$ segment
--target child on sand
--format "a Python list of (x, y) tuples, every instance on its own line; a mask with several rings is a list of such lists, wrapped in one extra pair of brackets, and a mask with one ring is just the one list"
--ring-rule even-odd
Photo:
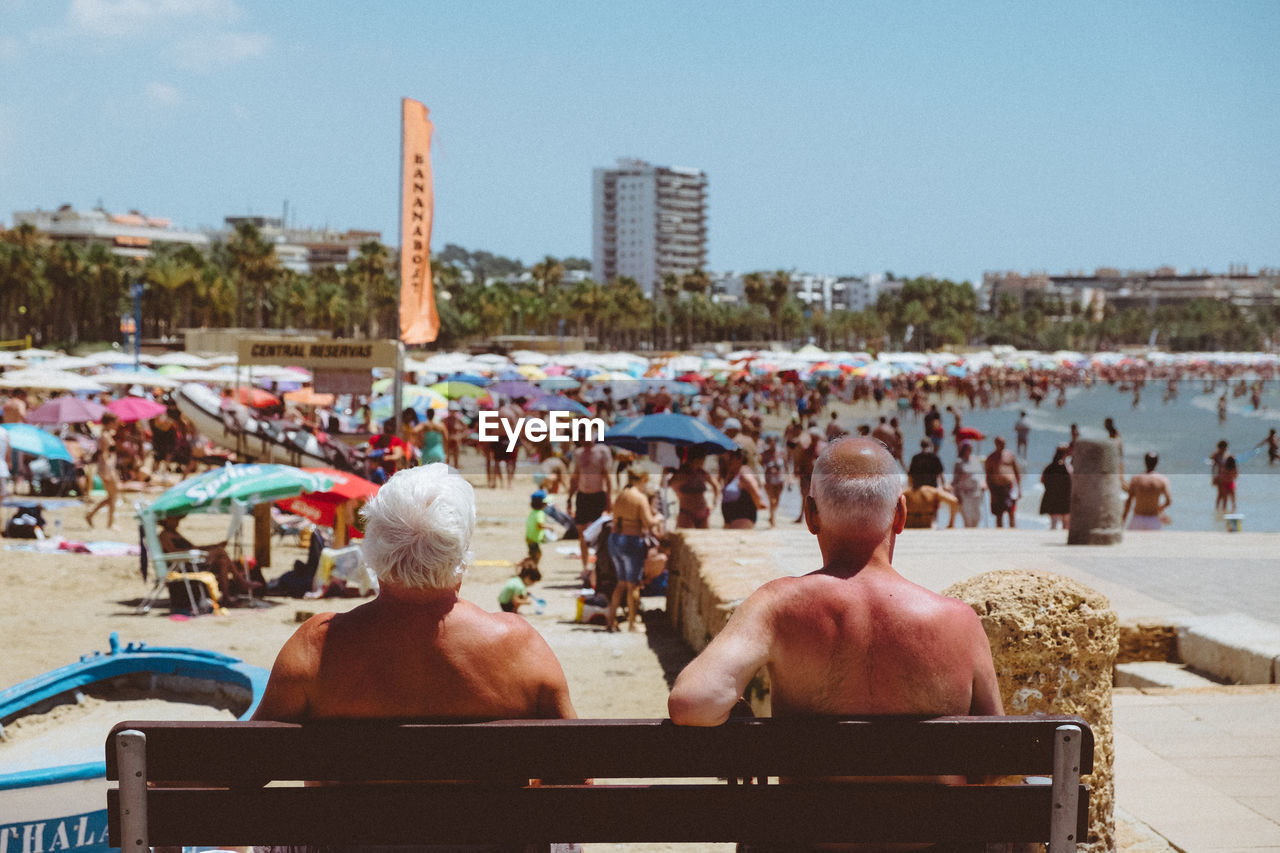
[(547, 533), (554, 529), (547, 520), (546, 503), (547, 494), (545, 490), (540, 489), (531, 494), (531, 509), (526, 522), (526, 541), (529, 556), (535, 567), (540, 563), (541, 543), (547, 540)]
[(541, 574), (532, 558), (526, 558), (518, 564), (518, 574), (508, 580), (500, 592), (498, 598), (501, 609), (505, 612), (518, 613), (520, 607), (534, 601), (529, 592), (529, 587), (541, 580)]

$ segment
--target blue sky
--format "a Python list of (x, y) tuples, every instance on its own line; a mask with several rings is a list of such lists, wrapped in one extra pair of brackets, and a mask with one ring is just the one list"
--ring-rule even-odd
[(625, 155), (709, 173), (710, 268), (936, 275), (977, 281), (985, 269), (1068, 271), (1107, 266), (1225, 269), (1231, 262), (1280, 268), (1280, 2), (821, 2), (717, 4), (678, 2), (258, 2), (241, 0), (0, 0), (0, 220), (10, 223), (12, 211), (69, 204), (166, 216), (187, 227), (214, 225), (231, 214), (279, 215), (286, 199), (297, 224), (379, 229), (396, 243), (399, 97), (426, 102), (435, 123), (436, 250), (451, 242), (535, 262), (542, 254), (590, 256), (590, 171)]

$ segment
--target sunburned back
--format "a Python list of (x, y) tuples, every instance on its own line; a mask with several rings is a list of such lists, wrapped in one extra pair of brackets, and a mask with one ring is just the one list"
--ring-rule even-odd
[(825, 714), (970, 714), (974, 681), (974, 630), (981, 631), (974, 613), (961, 602), (939, 596), (898, 576), (861, 573), (848, 580), (819, 574), (774, 582), (778, 592), (772, 608), (774, 643), (769, 669), (774, 716)]
[(397, 717), (401, 718), (468, 717), (514, 718), (557, 715), (540, 708), (543, 683), (532, 675), (540, 669), (530, 663), (530, 644), (521, 629), (531, 631), (518, 617), (487, 613), (461, 600), (449, 609), (374, 603), (334, 617), (316, 627), (321, 648), (307, 692), (307, 718)]

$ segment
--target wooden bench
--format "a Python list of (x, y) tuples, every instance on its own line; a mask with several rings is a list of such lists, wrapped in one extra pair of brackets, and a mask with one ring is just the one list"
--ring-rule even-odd
[[(414, 724), (361, 721), (290, 724), (251, 722), (129, 722), (116, 725), (107, 742), (107, 778), (120, 783), (108, 793), (110, 845), (137, 853), (149, 846), (205, 845), (616, 842), (731, 842), (795, 845), (818, 841), (1047, 842), (1052, 853), (1073, 850), (1087, 831), (1088, 793), (1079, 776), (1092, 770), (1093, 732), (1078, 716), (821, 719), (734, 719), (716, 728), (679, 727), (666, 720), (555, 720)], [(1050, 776), (1053, 784), (942, 785), (901, 782), (761, 784), (775, 776), (891, 775)], [(306, 779), (340, 783), (302, 787)]]

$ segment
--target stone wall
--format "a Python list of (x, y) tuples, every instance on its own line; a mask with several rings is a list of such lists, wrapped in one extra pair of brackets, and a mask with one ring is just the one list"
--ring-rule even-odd
[(1095, 739), (1094, 772), (1083, 779), (1091, 788), (1089, 841), (1081, 850), (1096, 851), (1115, 850), (1114, 783), (1114, 744), (1112, 714), (1113, 669), (1118, 649), (1118, 622), (1107, 598), (1071, 579), (1041, 571), (993, 571), (949, 587), (943, 593), (969, 603), (979, 615), (989, 639), (1006, 714), (1019, 715), (1041, 713), (1078, 715), (1090, 723)]

